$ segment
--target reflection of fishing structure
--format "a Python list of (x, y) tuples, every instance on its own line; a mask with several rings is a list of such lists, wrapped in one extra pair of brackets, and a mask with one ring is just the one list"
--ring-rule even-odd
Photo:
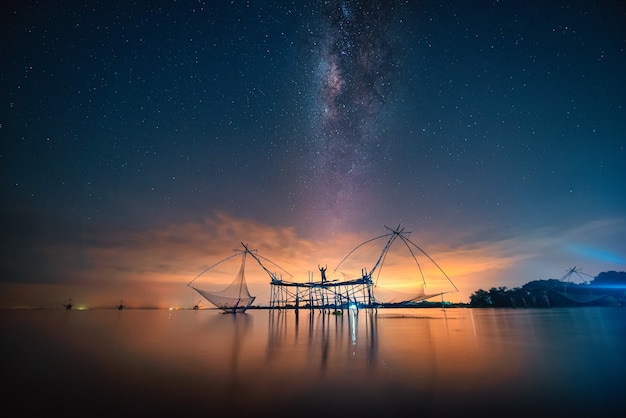
[[(362, 268), (360, 277), (346, 280), (328, 280), (326, 276), (326, 267), (318, 267), (321, 275), (321, 280), (314, 282), (309, 275), (309, 282), (296, 282), (279, 279), (273, 274), (270, 286), (270, 308), (307, 308), (340, 309), (375, 307), (389, 305), (400, 305), (429, 299), (449, 292), (426, 293), (426, 280), (423, 267), (418, 260), (418, 254), (425, 256), (445, 278), (455, 291), (459, 291), (447, 275), (428, 254), (408, 238), (409, 233), (399, 226), (395, 229), (387, 228), (389, 232), (385, 234), (366, 241), (355, 248), (340, 262), (333, 272), (340, 272), (339, 270), (356, 251), (365, 246), (381, 240), (387, 240), (374, 266), (369, 270)], [(391, 293), (381, 288), (378, 283), (383, 264), (392, 245), (396, 241), (402, 243), (408, 250), (411, 257), (415, 262), (421, 279), (421, 284), (418, 289), (411, 294), (396, 295), (384, 298), (383, 293)]]
[[(243, 312), (249, 308), (255, 299), (250, 293), (245, 280), (246, 259), (248, 255), (254, 258), (266, 273), (271, 277), (272, 281), (277, 280), (276, 274), (269, 271), (263, 264), (261, 259), (273, 264), (271, 261), (257, 254), (255, 250), (251, 250), (242, 242), (243, 250), (235, 250), (234, 254), (214, 264), (203, 271), (194, 278), (188, 285), (206, 299), (218, 308), (228, 313)], [(214, 271), (216, 267), (229, 260), (236, 258), (240, 257), (240, 265), (239, 270), (230, 284), (224, 289), (220, 291), (210, 291), (199, 288), (196, 282), (199, 278), (209, 272)]]
[(236, 399), (236, 395), (241, 387), (239, 368), (239, 359), (243, 342), (250, 328), (250, 320), (248, 315), (236, 315), (228, 317), (232, 317), (233, 325), (233, 338), (232, 349), (230, 350), (231, 356), (230, 358), (229, 389), (228, 393), (233, 395)]
[(292, 361), (319, 362), (319, 369), (322, 376), (331, 368), (335, 362), (348, 361), (353, 361), (356, 356), (365, 358), (368, 368), (376, 366), (378, 351), (377, 338), (377, 310), (373, 309), (368, 310), (365, 316), (359, 315), (355, 309), (350, 309), (347, 315), (334, 315), (328, 311), (311, 310), (303, 314), (308, 316), (305, 321), (300, 321), (301, 314), (296, 310), (293, 316), (287, 310), (269, 310), (269, 329), (267, 354), (270, 361), (281, 356), (283, 348), (292, 344), (305, 346), (307, 351), (301, 351), (302, 357), (292, 358)]

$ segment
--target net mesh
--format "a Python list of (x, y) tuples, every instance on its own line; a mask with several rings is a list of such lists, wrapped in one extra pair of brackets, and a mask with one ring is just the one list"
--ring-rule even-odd
[(392, 304), (411, 302), (417, 302), (435, 297), (442, 293), (436, 293), (426, 294), (424, 286), (418, 288), (410, 292), (404, 292), (376, 285), (374, 293), (377, 303)]
[(215, 306), (226, 311), (234, 311), (238, 310), (242, 311), (246, 309), (252, 304), (255, 299), (249, 292), (245, 279), (245, 253), (243, 253), (240, 269), (230, 284), (224, 289), (220, 291), (214, 292), (199, 288), (194, 285), (190, 286)]
[[(349, 276), (343, 269), (354, 271), (360, 266), (371, 264), (371, 260), (378, 259), (368, 273), (362, 268), (362, 274), (368, 274), (373, 284), (373, 293), (376, 303), (385, 304), (396, 304), (422, 301), (458, 290), (452, 281), (435, 260), (420, 247), (408, 238), (409, 233), (399, 226), (396, 230), (388, 228), (389, 232), (383, 235), (367, 240), (352, 250), (339, 264), (335, 271), (344, 275), (344, 279)], [(380, 252), (380, 246), (381, 242), (387, 242)]]

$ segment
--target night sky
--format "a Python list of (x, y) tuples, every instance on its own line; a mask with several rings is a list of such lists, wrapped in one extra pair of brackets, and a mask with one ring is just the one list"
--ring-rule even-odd
[[(0, 142), (2, 252), (0, 256), (0, 306), (60, 306), (69, 298), (86, 306), (113, 306), (122, 298), (130, 306), (184, 306), (193, 300), (187, 283), (209, 265), (230, 254), (244, 242), (288, 269), (317, 272), (317, 264), (335, 265), (356, 245), (401, 223), (459, 287), (458, 301), (466, 302), (474, 291), (498, 286), (517, 287), (536, 279), (560, 278), (573, 265), (590, 275), (626, 268), (626, 8), (618, 1), (237, 1), (7, 1), (1, 7)], [(267, 301), (267, 279), (248, 279), (260, 302)]]

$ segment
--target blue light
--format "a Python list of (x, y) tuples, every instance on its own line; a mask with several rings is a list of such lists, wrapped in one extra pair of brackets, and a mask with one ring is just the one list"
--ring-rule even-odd
[(618, 264), (626, 264), (626, 259), (619, 255), (600, 249), (579, 245), (574, 244), (574, 245), (567, 246), (569, 250), (577, 254), (581, 255), (598, 260)]

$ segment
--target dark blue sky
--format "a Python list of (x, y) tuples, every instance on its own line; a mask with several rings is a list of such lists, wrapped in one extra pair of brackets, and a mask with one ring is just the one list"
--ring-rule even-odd
[[(301, 241), (332, 247), (346, 234), (378, 235), (383, 225), (403, 224), (415, 232), (413, 240), (444, 252), (480, 248), (493, 253), (494, 246), (517, 261), (506, 271), (496, 263), (490, 284), (520, 285), (531, 279), (554, 277), (575, 264), (590, 274), (623, 269), (626, 256), (626, 78), (626, 9), (618, 2), (554, 1), (414, 2), (362, 1), (104, 2), (10, 1), (2, 7), (0, 87), (0, 145), (3, 246), (0, 281), (55, 284), (97, 268), (91, 250), (119, 246), (173, 225), (196, 225), (212, 238), (218, 233), (205, 225), (245, 222), (265, 228), (290, 231)], [(184, 276), (174, 262), (157, 268), (149, 261), (146, 266), (110, 265), (111, 271), (167, 271)], [(247, 237), (232, 235), (233, 247)], [(467, 292), (480, 287), (468, 279)], [(168, 236), (167, 242), (186, 239)]]

